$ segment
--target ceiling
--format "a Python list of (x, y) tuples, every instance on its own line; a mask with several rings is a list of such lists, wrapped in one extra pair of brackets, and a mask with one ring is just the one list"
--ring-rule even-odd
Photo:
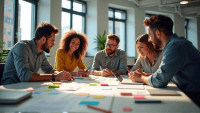
[(200, 0), (186, 0), (190, 3), (186, 4), (179, 4), (181, 3), (179, 2), (183, 0), (129, 0), (128, 1), (136, 3), (134, 4), (140, 8), (144, 8), (159, 7), (157, 8), (161, 11), (173, 13), (177, 13), (182, 17), (200, 17)]

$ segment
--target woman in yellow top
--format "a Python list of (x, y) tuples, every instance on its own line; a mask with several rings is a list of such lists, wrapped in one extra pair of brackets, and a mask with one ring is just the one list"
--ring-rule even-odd
[[(67, 32), (66, 32), (64, 36), (60, 41), (60, 45), (59, 43), (60, 48), (57, 50), (56, 55), (54, 68), (58, 71), (60, 71), (64, 70), (71, 73), (74, 76), (82, 76), (87, 77), (90, 75), (90, 71), (85, 71), (86, 68), (84, 62), (83, 64), (82, 58), (85, 57), (86, 51), (87, 53), (87, 49), (89, 42), (88, 44), (88, 39), (85, 34), (79, 33), (74, 32), (76, 31), (71, 30)], [(78, 65), (78, 72), (73, 72), (74, 70)]]

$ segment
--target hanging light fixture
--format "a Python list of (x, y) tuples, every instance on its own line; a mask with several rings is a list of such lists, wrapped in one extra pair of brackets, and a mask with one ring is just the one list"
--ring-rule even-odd
[(188, 4), (188, 1), (184, 1), (184, 0), (179, 3), (181, 4)]

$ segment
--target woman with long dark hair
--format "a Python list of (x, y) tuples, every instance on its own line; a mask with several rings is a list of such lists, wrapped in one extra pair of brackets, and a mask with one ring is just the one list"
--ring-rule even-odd
[[(63, 38), (60, 41), (60, 45), (59, 43), (60, 48), (57, 50), (56, 55), (54, 68), (57, 70), (64, 70), (71, 73), (74, 76), (82, 76), (87, 77), (90, 75), (90, 71), (85, 71), (86, 68), (84, 62), (83, 64), (82, 58), (84, 58), (87, 51), (88, 43), (89, 45), (88, 39), (86, 35), (82, 33), (78, 33), (75, 31), (71, 30), (67, 32), (66, 32)], [(76, 67), (79, 67), (78, 72), (73, 72)]]

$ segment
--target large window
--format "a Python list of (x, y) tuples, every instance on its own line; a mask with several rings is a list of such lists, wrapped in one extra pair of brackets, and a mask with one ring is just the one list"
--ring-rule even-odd
[(125, 50), (126, 52), (126, 19), (127, 17), (126, 10), (123, 10), (109, 7), (108, 16), (109, 16), (108, 29), (108, 34), (115, 34), (120, 38), (119, 49)]
[(62, 32), (61, 30), (62, 34), (62, 38), (63, 36), (63, 34), (67, 31), (71, 29), (72, 29), (78, 32), (86, 33), (86, 24), (85, 26), (86, 22), (86, 2), (79, 0), (62, 0)]
[(6, 42), (4, 49), (10, 50), (13, 46), (16, 43), (21, 40), (29, 40), (33, 38), (36, 25), (36, 12), (37, 2), (40, 0), (4, 0), (4, 25), (5, 31), (7, 28), (7, 33), (5, 33), (3, 37), (3, 41)]

